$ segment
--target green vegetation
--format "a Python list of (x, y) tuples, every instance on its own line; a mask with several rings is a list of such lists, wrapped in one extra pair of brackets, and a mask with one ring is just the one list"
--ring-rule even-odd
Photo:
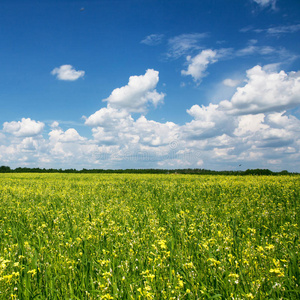
[(268, 169), (249, 169), (245, 171), (218, 171), (203, 169), (84, 169), (80, 170), (72, 169), (48, 169), (20, 167), (12, 169), (8, 166), (0, 166), (0, 173), (89, 173), (128, 174), (188, 174), (211, 175), (283, 175), (300, 174), (298, 173), (290, 173), (286, 170), (278, 172), (273, 172)]
[(110, 174), (27, 174), (6, 173), (0, 175), (0, 299), (203, 299), (300, 299), (300, 272), (299, 268), (300, 176), (209, 176), (162, 174), (158, 175)]

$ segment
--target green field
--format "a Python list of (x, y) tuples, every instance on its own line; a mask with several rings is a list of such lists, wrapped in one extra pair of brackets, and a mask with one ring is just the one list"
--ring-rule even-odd
[(300, 227), (300, 176), (226, 176), (91, 174), (0, 174), (0, 299), (225, 299), (300, 299), (299, 243)]

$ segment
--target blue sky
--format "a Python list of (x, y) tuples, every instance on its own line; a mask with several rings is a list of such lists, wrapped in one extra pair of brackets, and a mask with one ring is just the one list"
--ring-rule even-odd
[(275, 171), (285, 170), (300, 171), (300, 8), (299, 0), (95, 0), (86, 1), (50, 0), (30, 1), (2, 0), (0, 14), (0, 165), (57, 168), (200, 168), (220, 170), (231, 170), (253, 168), (268, 168)]

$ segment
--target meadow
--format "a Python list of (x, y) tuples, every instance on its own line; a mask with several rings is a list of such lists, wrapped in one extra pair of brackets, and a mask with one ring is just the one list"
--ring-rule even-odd
[(98, 174), (0, 174), (0, 299), (195, 299), (300, 299), (299, 241), (300, 229), (300, 176), (229, 176)]

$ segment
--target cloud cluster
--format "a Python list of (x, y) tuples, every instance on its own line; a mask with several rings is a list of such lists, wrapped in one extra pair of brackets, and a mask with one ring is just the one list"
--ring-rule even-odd
[(133, 146), (139, 143), (141, 145), (152, 145), (165, 143), (166, 138), (158, 137), (158, 133), (162, 134), (170, 128), (175, 129), (169, 123), (163, 124), (147, 120), (143, 115), (135, 121), (130, 113), (146, 113), (149, 102), (156, 107), (158, 103), (163, 101), (165, 94), (159, 93), (155, 89), (159, 80), (159, 73), (152, 69), (148, 69), (144, 75), (136, 76), (131, 76), (127, 85), (120, 88), (115, 89), (108, 98), (103, 100), (107, 103), (107, 107), (102, 108), (87, 118), (85, 124), (92, 127), (92, 130), (95, 141), (108, 145), (116, 145), (122, 143)]
[[(186, 63), (187, 67), (185, 70), (181, 70), (181, 75), (186, 76), (191, 76), (198, 86), (202, 81), (202, 79), (208, 75), (207, 69), (208, 69), (210, 65), (222, 60), (231, 60), (235, 58), (246, 57), (257, 55), (269, 59), (283, 61), (286, 63), (290, 63), (299, 57), (282, 47), (278, 48), (267, 46), (263, 46), (257, 45), (258, 41), (254, 39), (250, 39), (246, 47), (237, 50), (230, 48), (208, 49), (201, 50), (197, 55), (193, 56), (188, 55), (186, 58)], [(240, 82), (240, 80), (225, 79), (223, 82), (224, 85), (231, 87), (237, 86)], [(269, 68), (276, 70), (282, 63), (274, 63), (265, 66), (265, 69)]]
[[(21, 165), (35, 165), (43, 167), (58, 167), (122, 168), (130, 167), (143, 168), (201, 167), (213, 169), (236, 169), (241, 162), (245, 167), (297, 170), (300, 160), (300, 121), (294, 116), (288, 114), (287, 110), (300, 105), (300, 72), (277, 72), (270, 68), (255, 66), (247, 71), (247, 79), (243, 86), (237, 87), (233, 96), (228, 100), (221, 101), (217, 104), (201, 105), (196, 104), (186, 111), (192, 120), (182, 125), (171, 122), (163, 123), (147, 119), (144, 114), (148, 103), (155, 103), (154, 97), (149, 95), (157, 93), (155, 89), (159, 79), (157, 70), (147, 70), (144, 75), (130, 77), (127, 85), (113, 91), (106, 101), (108, 105), (86, 118), (85, 124), (91, 127), (92, 138), (82, 137), (74, 127), (63, 131), (57, 122), (51, 122), (46, 132), (44, 123), (29, 119), (4, 123), (2, 133), (0, 133), (0, 158), (3, 163)], [(135, 119), (133, 114), (141, 114)], [(227, 81), (233, 86), (235, 82)]]
[(58, 68), (54, 68), (51, 73), (52, 75), (56, 76), (57, 79), (65, 81), (74, 81), (84, 76), (85, 75), (85, 71), (76, 71), (73, 67), (72, 65), (63, 65)]
[(246, 85), (242, 87), (238, 87), (236, 92), (232, 97), (231, 101), (225, 100), (220, 103), (220, 107), (232, 114), (254, 114), (272, 111), (281, 111), (293, 108), (300, 104), (300, 72), (291, 72), (287, 74), (283, 71), (278, 72), (268, 72), (260, 66), (256, 66), (246, 72), (248, 79)]
[[(204, 47), (201, 43), (204, 38), (208, 37), (208, 33), (194, 33), (190, 34), (182, 34), (169, 39), (166, 57), (170, 59), (178, 59), (183, 56), (186, 56), (186, 69), (181, 70), (181, 76), (190, 76), (197, 85), (201, 84), (203, 78), (207, 76), (208, 74), (207, 70), (211, 64), (213, 64), (221, 60), (230, 60), (237, 58), (247, 57), (257, 55), (270, 60), (270, 59), (288, 63), (292, 62), (299, 57), (283, 47), (276, 47), (265, 45), (259, 45), (258, 40), (254, 39), (250, 39), (245, 47), (240, 49), (226, 48), (212, 49)], [(300, 30), (299, 24), (295, 25), (274, 27), (267, 30), (268, 34), (277, 34), (291, 32), (295, 32)], [(163, 35), (153, 34), (146, 37), (142, 42), (143, 43), (151, 46), (161, 41)], [(276, 0), (253, 0), (263, 7), (270, 5), (275, 8)], [(223, 83), (225, 86), (234, 87), (240, 83), (240, 80), (225, 79)], [(259, 31), (251, 26), (240, 30), (241, 32), (254, 31)], [(281, 63), (273, 63), (272, 66), (279, 66)], [(186, 86), (183, 81), (180, 86)]]

